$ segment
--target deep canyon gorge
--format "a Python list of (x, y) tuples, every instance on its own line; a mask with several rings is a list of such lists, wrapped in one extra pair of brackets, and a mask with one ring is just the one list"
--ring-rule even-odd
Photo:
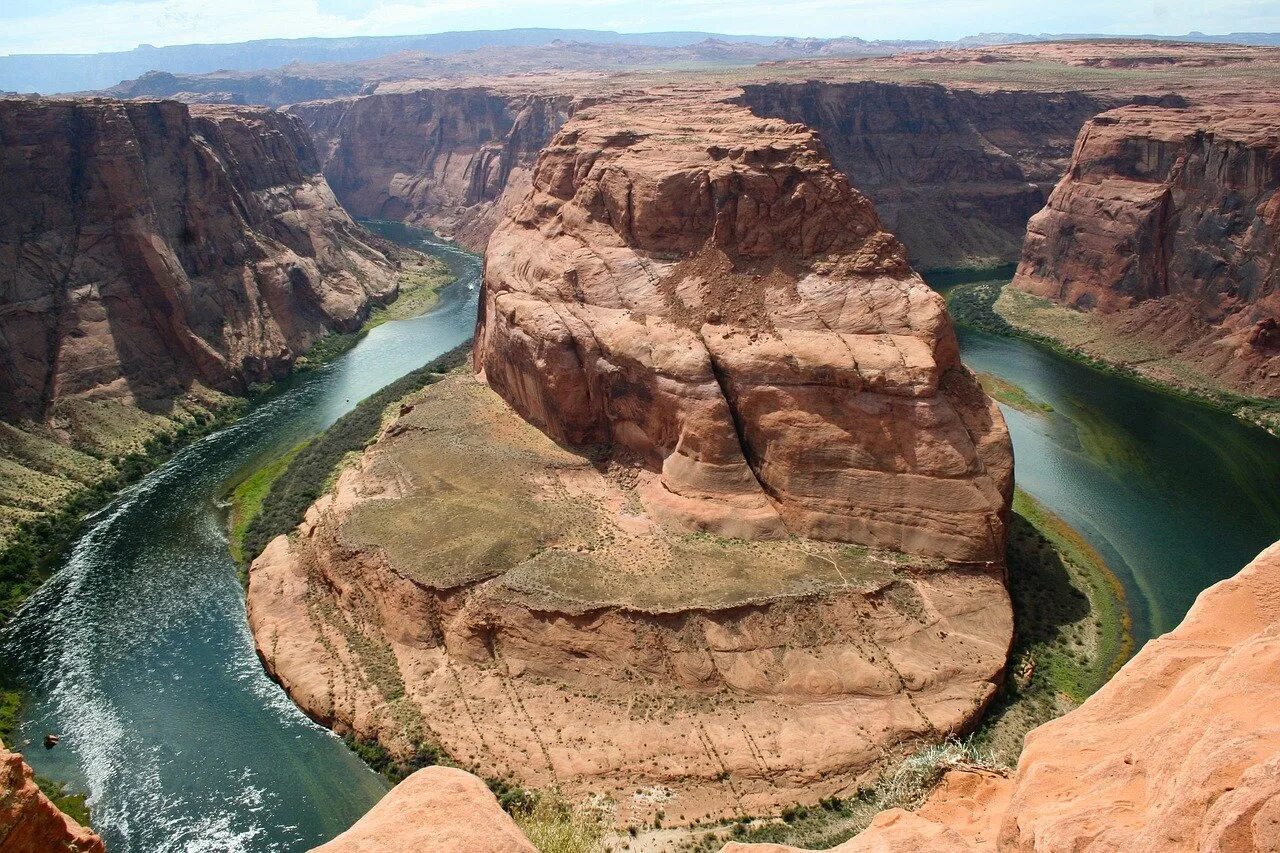
[[(681, 849), (701, 823), (719, 849), (795, 849), (734, 843), (730, 829), (860, 796), (910, 755), (978, 728), (1035, 669), (1015, 625), (1014, 475), (1106, 563), (1141, 650), (1092, 697), (1052, 696), (1055, 719), (1030, 731), (1015, 770), (976, 766), (950, 772), (917, 810), (888, 809), (837, 850), (1270, 850), (1279, 836), (1272, 714), (1277, 625), (1274, 547), (1230, 577), (1280, 533), (1273, 436), (1280, 383), (1278, 51), (1266, 48), (1114, 41), (950, 49), (857, 59), (793, 58), (721, 69), (493, 71), (423, 80), (412, 56), (335, 68), (364, 82), (342, 98), (252, 106), (257, 77), (148, 78), (146, 96), (0, 99), (5, 201), (0, 208), (0, 463), (5, 531), (14, 537), (175, 424), (201, 422), (257, 391), (241, 420), (188, 447), (89, 522), (57, 572), (6, 627), (3, 640), (32, 691), (19, 737), (61, 727), (68, 744), (28, 758), (38, 772), (90, 789), (93, 821), (113, 850), (182, 849), (203, 839), (230, 849), (536, 849), (471, 769), (498, 791), (553, 791), (570, 802), (602, 801), (618, 849)], [(220, 527), (225, 486), (279, 459), (286, 483), (313, 437), (352, 410), (371, 424), (249, 560), (243, 594)], [(17, 755), (8, 752), (0, 849), (101, 849), (102, 840), (57, 812)], [(357, 332), (431, 264), (438, 256), (456, 278), (430, 313)], [(384, 788), (327, 728), (388, 761), (453, 764), (417, 771), (342, 835)], [(190, 733), (207, 725), (210, 739), (246, 739), (221, 759), (220, 778), (183, 778), (180, 755), (209, 748)], [(995, 269), (940, 296), (930, 270)], [(351, 337), (351, 351), (312, 365), (306, 353), (332, 335)], [(357, 403), (407, 373), (414, 384), (370, 410)], [(472, 334), (469, 363), (421, 368)], [(171, 693), (147, 697), (155, 672), (173, 673)], [(189, 708), (210, 700), (231, 708), (212, 722)], [(154, 543), (127, 533), (162, 518)], [(1199, 401), (1174, 400), (1137, 382), (1172, 388)]]

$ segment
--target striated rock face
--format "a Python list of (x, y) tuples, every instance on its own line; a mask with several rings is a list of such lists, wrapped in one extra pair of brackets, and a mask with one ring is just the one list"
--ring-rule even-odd
[(282, 374), (302, 350), (328, 331), (355, 329), (371, 303), (395, 293), (394, 263), (341, 210), (321, 175), (305, 131), (294, 118), (271, 112), (211, 107), (192, 108), (173, 102), (124, 102), (96, 100), (0, 100), (0, 372), (0, 418), (42, 420), (48, 418), (61, 400), (75, 396), (113, 397), (144, 405), (171, 397), (195, 383), (233, 391)]
[(908, 267), (901, 244), (883, 229), (870, 203), (831, 166), (811, 131), (709, 97), (637, 97), (579, 111), (539, 157), (530, 193), (494, 233), (489, 244), (474, 362), (492, 387), (524, 417), (569, 445), (606, 445), (623, 450), (660, 475), (643, 497), (655, 515), (681, 528), (744, 537), (780, 537), (791, 533), (970, 562), (1001, 561), (1012, 474), (1011, 450), (1003, 420), (959, 360), (956, 340), (942, 300)]
[(1031, 220), (1014, 286), (1083, 311), (1099, 312), (1105, 327), (1119, 336), (1135, 338), (1235, 390), (1259, 396), (1280, 396), (1280, 341), (1274, 331), (1280, 314), (1280, 131), (1280, 109), (1273, 105), (1246, 105), (1229, 108), (1166, 109), (1155, 107), (1127, 107), (1104, 113), (1088, 123), (1080, 133), (1069, 172), (1054, 191), (1046, 207)]
[(855, 790), (894, 752), (962, 730), (985, 708), (1002, 676), (1012, 632), (1012, 614), (1000, 569), (962, 569), (938, 560), (794, 538), (771, 542), (729, 540), (675, 531), (657, 522), (647, 504), (659, 474), (571, 452), (519, 417), (492, 390), (472, 376), (452, 376), (409, 398), (379, 438), (312, 508), (296, 536), (275, 539), (249, 571), (248, 613), (257, 648), (270, 673), (309, 716), (341, 732), (376, 739), (399, 756), (431, 743), (487, 776), (510, 777), (529, 787), (556, 786), (574, 797), (605, 793), (617, 802), (619, 822), (646, 821), (662, 810), (671, 824), (760, 812)]
[[(982, 772), (951, 771), (919, 811), (883, 811), (865, 832), (833, 849), (839, 853), (1032, 853), (1079, 851), (1126, 853), (1275, 852), (1280, 834), (1280, 682), (1280, 546), (1277, 542), (1234, 577), (1204, 591), (1178, 629), (1147, 644), (1105, 687), (1074, 711), (1029, 733), (1016, 775), (1010, 778)], [(796, 853), (795, 847), (730, 843), (724, 853)], [(476, 809), (476, 820), (497, 828), (503, 819)], [(387, 800), (397, 808), (412, 809), (407, 797)]]
[(60, 811), (37, 786), (32, 771), (19, 754), (7, 751), (0, 743), (0, 849), (6, 853), (105, 853), (101, 838)]
[[(1078, 709), (1029, 733), (1016, 774), (1010, 779), (953, 771), (919, 812), (885, 811), (865, 833), (838, 847), (838, 851), (1108, 851), (1142, 853), (1275, 851), (1280, 840), (1280, 682), (1280, 545), (1271, 546), (1233, 578), (1204, 591), (1179, 628), (1151, 642), (1106, 685)], [(733, 845), (729, 849), (743, 853), (790, 848)]]
[(358, 216), (402, 220), (451, 235), (468, 248), (482, 250), (496, 222), (505, 214), (504, 192), (518, 200), (527, 191), (529, 174), (538, 153), (573, 109), (573, 98), (551, 94), (508, 94), (479, 87), (439, 89), (385, 86), (376, 94), (358, 98), (301, 104), (288, 108), (305, 123), (317, 144), (325, 176), (344, 205)]
[(463, 771), (444, 767), (429, 767), (416, 772), (399, 784), (350, 829), (332, 841), (315, 849), (315, 853), (385, 853), (389, 851), (434, 851), (438, 853), (537, 853), (480, 778)]
[(934, 83), (910, 85), (874, 82), (810, 83), (775, 83), (746, 86), (741, 101), (758, 114), (801, 122), (819, 131), (834, 163), (853, 185), (870, 197), (887, 228), (907, 246), (913, 264), (929, 268), (1008, 263), (1018, 259), (1028, 219), (1042, 208), (1051, 189), (1065, 172), (1076, 135), (1085, 120), (1117, 102), (1115, 98), (1079, 92), (979, 91), (946, 87)]

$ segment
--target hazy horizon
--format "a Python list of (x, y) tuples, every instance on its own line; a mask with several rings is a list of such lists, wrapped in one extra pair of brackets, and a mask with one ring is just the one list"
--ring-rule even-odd
[(590, 0), (584, 3), (483, 0), (443, 0), (429, 5), (401, 0), (224, 0), (216, 5), (203, 0), (48, 0), (38, 8), (0, 8), (0, 55), (118, 52), (146, 45), (226, 44), (264, 39), (406, 36), (440, 32), (524, 28), (611, 30), (626, 33), (701, 31), (730, 35), (952, 40), (984, 32), (1179, 36), (1195, 31), (1213, 34), (1280, 31), (1280, 0), (1243, 0), (1213, 4), (1165, 0), (1121, 6), (1099, 0), (1031, 7), (1013, 0), (971, 0), (959, 4), (937, 0), (804, 0), (786, 5), (747, 0), (654, 0), (641, 9), (623, 0)]

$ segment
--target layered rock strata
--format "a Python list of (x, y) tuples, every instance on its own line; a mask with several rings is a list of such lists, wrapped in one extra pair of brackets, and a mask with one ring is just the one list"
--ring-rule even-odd
[(509, 93), (480, 86), (441, 88), (390, 84), (369, 96), (301, 104), (288, 109), (305, 123), (317, 145), (324, 174), (340, 200), (351, 212), (363, 217), (401, 220), (452, 236), (467, 247), (481, 252), (495, 224), (506, 214), (506, 199), (519, 199), (527, 192), (529, 176), (537, 154), (572, 111), (575, 99), (552, 91), (542, 94)]
[(1080, 92), (982, 91), (930, 83), (907, 85), (867, 81), (845, 83), (815, 82), (747, 85), (741, 100), (756, 113), (804, 123), (820, 133), (833, 162), (855, 187), (870, 197), (887, 228), (907, 246), (912, 264), (925, 268), (990, 265), (1015, 262), (1019, 256), (1028, 219), (1042, 208), (1050, 192), (1066, 170), (1075, 139), (1084, 121), (1119, 102), (1114, 97)]
[(380, 437), (311, 510), (296, 536), (277, 538), (251, 566), (248, 597), (250, 626), (267, 669), (309, 715), (341, 732), (378, 740), (399, 756), (431, 744), (487, 776), (512, 777), (524, 785), (612, 797), (621, 822), (646, 820), (663, 811), (671, 824), (759, 811), (855, 789), (889, 754), (964, 728), (982, 710), (999, 683), (1012, 633), (1011, 609), (999, 570), (966, 570), (932, 559), (794, 538), (775, 542), (735, 541), (671, 530), (654, 520), (644, 501), (658, 474), (564, 449), (525, 421), (475, 377), (455, 375), (408, 399)]
[(890, 754), (967, 727), (987, 703), (1002, 676), (1013, 627), (1001, 562), (1012, 458), (1001, 415), (960, 362), (942, 300), (915, 275), (867, 202), (830, 166), (810, 131), (707, 96), (672, 93), (661, 100), (639, 96), (577, 113), (540, 156), (528, 194), (490, 238), (474, 362), (484, 377), (450, 376), (405, 401), (380, 438), (311, 510), (297, 536), (275, 540), (251, 567), (249, 620), (266, 666), (301, 706), (324, 724), (383, 742), (400, 755), (436, 743), (461, 763), (526, 784), (611, 796), (621, 822), (664, 813), (670, 823), (761, 811), (856, 788)]
[(525, 418), (570, 446), (605, 445), (626, 452), (660, 475), (643, 499), (654, 514), (685, 529), (735, 536), (774, 538), (797, 534), (970, 562), (1000, 561), (1012, 474), (1009, 439), (999, 413), (962, 364), (944, 302), (908, 266), (901, 243), (884, 231), (870, 202), (830, 165), (812, 131), (719, 100), (669, 93), (580, 110), (539, 157), (530, 193), (490, 238), (474, 362), (491, 386)]
[(1267, 104), (1178, 110), (1153, 107), (1127, 107), (1100, 114), (1081, 130), (1069, 171), (1031, 223), (1013, 287), (1096, 316), (1096, 329), (1074, 343), (1111, 360), (1123, 361), (1175, 384), (1219, 385), (1254, 396), (1280, 396), (1280, 198), (1280, 108)]
[(104, 853), (104, 846), (100, 837), (62, 812), (38, 787), (32, 771), (19, 754), (8, 751), (0, 743), (0, 850), (12, 853)]
[[(919, 812), (882, 812), (865, 833), (834, 849), (845, 853), (893, 850), (950, 851), (1128, 851), (1143, 853), (1275, 851), (1280, 835), (1280, 687), (1274, 674), (1280, 670), (1280, 545), (1271, 546), (1233, 578), (1205, 590), (1177, 629), (1151, 642), (1106, 685), (1078, 709), (1031, 732), (1013, 778), (953, 771)], [(738, 853), (792, 850), (770, 845), (730, 845)]]
[(166, 400), (199, 383), (229, 392), (282, 374), (313, 341), (330, 331), (356, 329), (373, 301), (395, 294), (395, 264), (340, 208), (324, 180), (304, 129), (297, 120), (274, 112), (188, 106), (172, 102), (124, 102), (97, 100), (0, 100), (0, 199), (0, 418), (47, 421), (62, 400), (75, 397), (123, 399), (141, 405)]
[[(1280, 694), (1275, 674), (1280, 667), (1280, 546), (1277, 542), (1232, 578), (1203, 592), (1178, 629), (1147, 644), (1108, 684), (1074, 711), (1029, 733), (1017, 771), (1011, 777), (980, 771), (951, 771), (919, 810), (881, 812), (865, 832), (833, 849), (832, 853), (950, 853), (996, 851), (1123, 851), (1137, 853), (1274, 852), (1280, 833), (1280, 726), (1275, 723)], [(360, 838), (386, 823), (391, 810), (417, 810), (418, 793), (391, 794), (378, 821), (359, 822), (351, 833)], [(785, 845), (729, 843), (724, 853), (798, 853)], [(466, 813), (482, 826), (503, 827), (506, 816), (478, 807)], [(396, 835), (380, 837), (394, 844)]]

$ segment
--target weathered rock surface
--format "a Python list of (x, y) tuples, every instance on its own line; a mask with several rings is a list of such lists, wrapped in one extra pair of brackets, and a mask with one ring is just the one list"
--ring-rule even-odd
[(4, 853), (105, 853), (101, 838), (60, 811), (37, 786), (32, 771), (19, 754), (8, 751), (0, 743), (0, 850)]
[(527, 191), (529, 175), (538, 153), (573, 109), (574, 99), (551, 91), (544, 94), (509, 93), (478, 86), (439, 88), (407, 84), (386, 86), (370, 96), (302, 104), (288, 108), (304, 122), (315, 140), (325, 176), (342, 203), (357, 216), (402, 220), (450, 235), (469, 248), (482, 250), (496, 222), (505, 214), (504, 193), (517, 200)]
[[(1078, 709), (1029, 733), (1016, 774), (1010, 779), (953, 771), (918, 813), (883, 812), (868, 830), (840, 847), (838, 851), (1113, 851), (1129, 853), (1244, 852), (1280, 850), (1280, 680), (1280, 546), (1277, 542), (1234, 577), (1204, 591), (1179, 628), (1151, 642), (1105, 686)], [(791, 849), (731, 844), (738, 853)]]
[(1272, 103), (1178, 110), (1153, 107), (1126, 107), (1098, 115), (1081, 130), (1069, 172), (1030, 224), (1014, 287), (1099, 316), (1100, 332), (1115, 339), (1138, 339), (1154, 351), (1147, 361), (1162, 356), (1183, 364), (1182, 374), (1199, 375), (1236, 391), (1267, 397), (1280, 396), (1280, 343), (1274, 331), (1280, 311), (1280, 109)]
[(492, 387), (524, 417), (569, 445), (607, 445), (633, 455), (660, 476), (644, 497), (650, 510), (673, 525), (732, 536), (778, 537), (793, 533), (969, 562), (1000, 561), (1013, 468), (1008, 435), (998, 411), (959, 361), (956, 339), (941, 298), (912, 272), (896, 239), (884, 231), (870, 203), (831, 166), (811, 131), (713, 98), (671, 92), (582, 110), (559, 132), (538, 160), (531, 192), (490, 238), (474, 361)]
[(928, 83), (909, 85), (875, 82), (838, 83), (814, 81), (805, 83), (774, 83), (745, 86), (742, 101), (758, 114), (804, 123), (820, 133), (833, 162), (854, 186), (871, 198), (887, 229), (907, 246), (912, 264), (925, 268), (993, 265), (1018, 260), (1028, 219), (1043, 207), (1051, 189), (1065, 172), (1074, 141), (1084, 121), (1118, 102), (1115, 98), (1079, 92), (977, 91)]
[(324, 725), (378, 740), (399, 755), (431, 742), (481, 772), (538, 787), (557, 785), (574, 796), (607, 792), (617, 800), (620, 820), (649, 819), (659, 810), (673, 823), (770, 809), (853, 789), (890, 753), (964, 728), (988, 702), (1001, 678), (1012, 633), (1010, 604), (999, 570), (965, 571), (935, 560), (793, 538), (778, 542), (733, 541), (670, 531), (652, 518), (644, 501), (658, 475), (569, 452), (522, 419), (485, 385), (469, 375), (447, 378), (415, 396), (330, 493), (315, 504), (296, 537), (276, 539), (252, 565), (248, 596), (249, 619), (261, 659), (298, 704)]
[(230, 391), (283, 374), (300, 352), (329, 330), (352, 330), (362, 321), (372, 300), (389, 298), (396, 291), (394, 265), (340, 209), (322, 176), (302, 125), (290, 117), (272, 112), (210, 107), (192, 108), (173, 102), (123, 102), (96, 100), (0, 100), (0, 296), (0, 418), (45, 421), (64, 398), (109, 397), (144, 405), (172, 398), (197, 383)]
[(388, 853), (392, 851), (431, 851), (435, 853), (537, 853), (480, 779), (464, 771), (442, 767), (429, 767), (416, 772), (399, 784), (344, 834), (315, 849), (315, 853)]

